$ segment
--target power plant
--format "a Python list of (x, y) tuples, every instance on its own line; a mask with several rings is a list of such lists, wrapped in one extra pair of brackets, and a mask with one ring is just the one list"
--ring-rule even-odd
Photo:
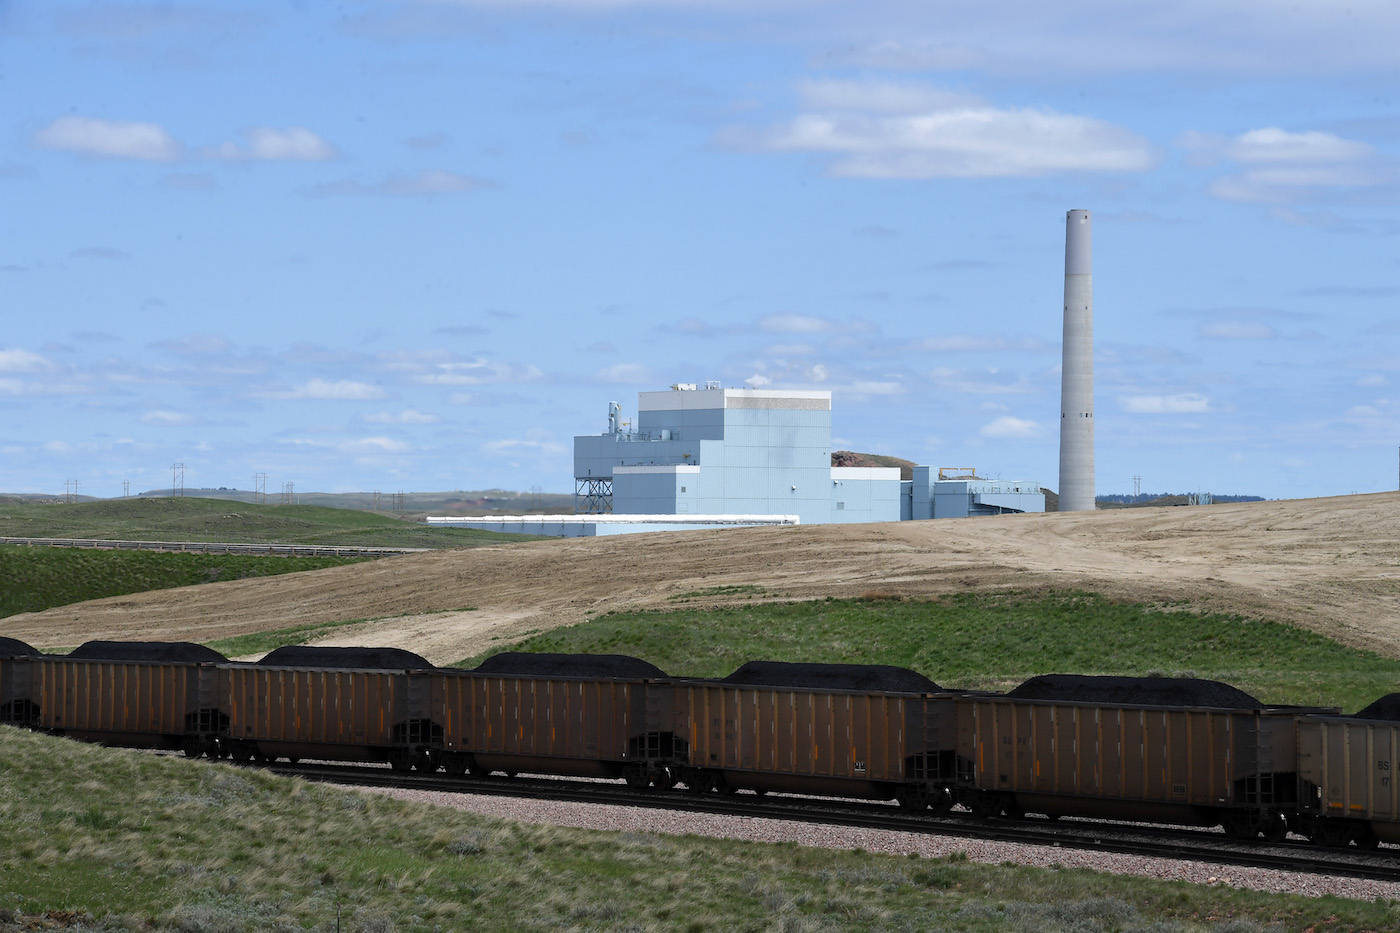
[[(606, 432), (574, 437), (575, 515), (427, 519), (429, 523), (558, 536), (585, 536), (734, 525), (877, 522), (1045, 511), (1045, 494), (1035, 482), (988, 480), (968, 472), (951, 476), (926, 466), (914, 467), (912, 479), (903, 481), (897, 468), (832, 467), (830, 391), (725, 388), (715, 381), (703, 386), (678, 382), (667, 391), (639, 393), (636, 424), (623, 421), (619, 403), (609, 402)], [(1069, 210), (1066, 221), (1059, 476), (1059, 511), (1095, 510), (1091, 218), (1088, 210)]]
[(1090, 211), (1079, 209), (1068, 211), (1066, 228), (1059, 478), (1059, 511), (1095, 510), (1092, 306), (1092, 253)]

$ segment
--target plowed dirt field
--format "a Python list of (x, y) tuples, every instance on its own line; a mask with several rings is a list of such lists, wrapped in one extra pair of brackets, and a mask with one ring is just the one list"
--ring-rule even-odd
[(761, 587), (761, 594), (691, 596), (686, 607), (757, 599), (794, 600), (874, 594), (924, 596), (975, 591), (1078, 589), (1118, 598), (1291, 621), (1357, 647), (1400, 657), (1400, 492), (1334, 498), (864, 525), (820, 525), (631, 535), (413, 554), (316, 572), (213, 584), (98, 600), (0, 620), (0, 633), (43, 647), (71, 646), (93, 638), (197, 641), (313, 623), (359, 619), (368, 621), (335, 629), (321, 645), (370, 644), (408, 648), (436, 663), (453, 662), (529, 632), (577, 623), (610, 610), (676, 607), (675, 597), (735, 586)]

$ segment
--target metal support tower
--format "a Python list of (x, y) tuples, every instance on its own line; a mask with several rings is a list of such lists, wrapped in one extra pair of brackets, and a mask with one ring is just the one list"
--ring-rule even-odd
[(611, 514), (613, 510), (613, 479), (609, 478), (576, 478), (575, 514)]
[(184, 489), (185, 467), (183, 462), (172, 463), (172, 497), (177, 496), (184, 497)]

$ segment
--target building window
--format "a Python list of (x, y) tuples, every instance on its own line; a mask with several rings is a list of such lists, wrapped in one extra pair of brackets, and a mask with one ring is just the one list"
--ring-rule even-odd
[(682, 493), (686, 493), (687, 489), (687, 487), (685, 486), (681, 486), (680, 488), (680, 492)]
[(845, 506), (845, 502), (836, 502), (836, 510), (844, 510)]

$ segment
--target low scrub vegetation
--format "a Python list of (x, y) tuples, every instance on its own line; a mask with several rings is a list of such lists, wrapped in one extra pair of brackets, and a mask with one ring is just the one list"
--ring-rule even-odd
[[(886, 598), (875, 592), (863, 599), (750, 605), (720, 609), (610, 614), (584, 624), (532, 636), (512, 650), (633, 654), (679, 676), (724, 677), (749, 660), (890, 664), (917, 670), (945, 687), (1004, 690), (1034, 675), (1049, 673), (1191, 676), (1227, 681), (1268, 703), (1339, 706), (1352, 713), (1400, 684), (1400, 661), (1344, 647), (1324, 637), (1290, 625), (1235, 616), (1187, 611), (1179, 607), (1119, 603), (1090, 594), (963, 595), (929, 601)], [(462, 661), (472, 667), (482, 658)]]
[(925, 930), (1167, 933), (1379, 930), (1400, 924), (1400, 910), (1393, 904), (1294, 897), (1058, 869), (978, 864), (959, 855), (933, 860), (692, 837), (597, 832), (518, 824), (276, 777), (251, 769), (89, 746), (0, 726), (0, 930), (41, 929), (228, 931), (274, 930), (415, 931), (463, 929), (514, 931), (590, 930), (681, 931), (921, 931)]
[(109, 540), (188, 541), (235, 543), (424, 548), (469, 547), (530, 539), (523, 536), (456, 528), (435, 527), (396, 519), (376, 513), (318, 506), (283, 506), (189, 497), (133, 498), (74, 503), (0, 502), (0, 536), (23, 537), (91, 538)]
[(91, 599), (198, 584), (321, 569), (355, 562), (364, 558), (253, 556), (12, 546), (0, 545), (0, 617), (26, 612), (33, 612)]

